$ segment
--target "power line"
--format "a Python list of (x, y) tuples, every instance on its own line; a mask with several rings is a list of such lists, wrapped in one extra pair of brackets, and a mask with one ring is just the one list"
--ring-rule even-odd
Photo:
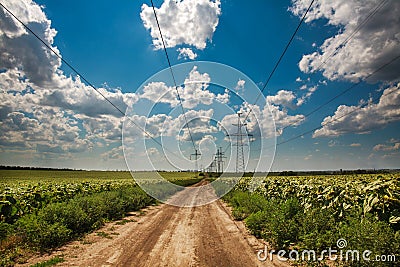
[[(387, 0), (382, 0), (379, 4), (375, 6), (362, 22), (346, 37), (344, 41), (339, 44), (335, 49), (316, 69), (318, 69), (325, 65), (328, 61), (331, 58), (335, 55), (354, 37), (356, 33), (360, 31), (371, 18), (387, 3)], [(333, 101), (359, 85), (363, 80), (362, 80), (357, 83), (351, 86), (342, 92), (331, 99), (305, 115), (303, 119), (294, 122), (282, 128), (281, 131), (291, 126), (295, 125), (299, 122), (303, 120)], [(365, 80), (396, 60), (399, 58), (397, 57), (389, 62), (381, 66), (380, 68), (373, 72), (364, 79)], [(316, 72), (314, 72), (307, 78), (310, 78)], [(249, 115), (252, 110), (250, 108)], [(260, 98), (258, 96), (257, 100)], [(246, 115), (246, 120), (248, 117)], [(309, 7), (308, 11), (311, 8)], [(303, 18), (304, 21), (304, 15)]]
[(326, 102), (322, 104), (304, 116), (303, 119), (295, 121), (295, 122), (285, 126), (280, 130), (283, 130), (291, 126), (295, 125), (299, 122), (310, 116), (322, 108), (348, 92), (356, 87), (380, 71), (400, 58), (400, 55), (399, 55), (387, 62), (358, 82), (352, 85)]
[[(281, 128), (281, 131), (291, 126), (295, 125), (301, 121), (307, 118), (322, 108), (348, 92), (356, 87), (366, 80), (392, 63), (400, 58), (400, 55), (387, 62), (358, 82), (352, 85), (348, 88), (335, 96), (326, 102), (322, 104), (310, 112), (306, 114), (303, 118)], [(318, 69), (327, 63), (329, 59), (335, 55), (354, 37), (356, 33), (360, 31), (371, 18), (387, 3), (387, 0), (382, 0), (379, 4), (375, 6), (362, 22), (348, 35), (344, 41), (340, 43), (332, 53), (315, 69)], [(314, 73), (308, 76), (311, 77)], [(251, 108), (249, 113), (250, 115)], [(314, 130), (309, 130), (312, 131)]]
[[(88, 80), (74, 67), (65, 59), (62, 57), (48, 44), (39, 36), (27, 25), (23, 22), (12, 12), (1, 3), (0, 2), (1, 7), (5, 10), (27, 30), (34, 36), (49, 50), (66, 65), (77, 75), (102, 97), (110, 104), (120, 113), (125, 117), (139, 129), (161, 147), (163, 147), (161, 143), (156, 139), (148, 132), (134, 121), (128, 117), (126, 115), (123, 111), (110, 100), (95, 86)], [(171, 155), (177, 156), (173, 152), (169, 151)], [(164, 150), (168, 151), (165, 147)]]
[[(272, 77), (275, 72), (293, 40), (301, 26), (311, 8), (315, 1), (316, 0), (312, 0), (310, 4), (305, 12), (302, 17), (291, 37), (285, 47), (274, 67), (268, 77), (261, 90), (257, 96), (255, 101), (254, 102), (254, 103), (258, 103), (257, 102), (263, 93)], [(249, 106), (250, 108), (247, 114), (244, 119), (244, 121), (246, 121), (251, 113), (252, 111), (251, 107)], [(226, 153), (229, 147), (229, 143), (223, 152)]]
[[(281, 131), (296, 124), (305, 119), (309, 117), (313, 114), (343, 95), (356, 87), (392, 63), (400, 58), (400, 55), (397, 56), (384, 64), (361, 80), (354, 84), (349, 87), (329, 100), (319, 106), (308, 113), (301, 119), (294, 122), (281, 128)], [(382, 7), (386, 4), (387, 0), (383, 0), (376, 6), (375, 6), (367, 16), (345, 40), (337, 46), (335, 50), (315, 69), (318, 69), (327, 63), (330, 58), (331, 58), (339, 52), (341, 48), (343, 48), (355, 35)], [(311, 129), (313, 130), (308, 131), (299, 136), (306, 134), (315, 130), (316, 129)], [(315, 73), (313, 73), (308, 77), (310, 77)], [(296, 139), (300, 137), (295, 137)], [(289, 142), (285, 141), (284, 143)]]
[[(170, 61), (163, 36), (154, 5), (153, 0), (151, 0), (151, 3), (156, 22), (159, 31), (167, 61), (168, 62), (169, 68), (174, 84), (178, 99), (179, 100), (182, 111), (188, 132), (196, 155), (201, 155), (197, 152), (196, 146), (191, 132), (191, 131), (187, 118), (185, 109), (184, 108), (182, 100), (180, 96), (178, 88), (174, 74)], [(196, 160), (197, 160), (197, 156), (196, 156)]]
[[(365, 106), (369, 104), (369, 102), (366, 102), (355, 109), (347, 113), (343, 114), (343, 115), (328, 122), (320, 124), (322, 125), (317, 127), (316, 127), (294, 137), (281, 142), (276, 144), (276, 146), (278, 146), (292, 141), (302, 137), (303, 136), (319, 129), (323, 127), (339, 120), (361, 109)], [(385, 97), (395, 92), (399, 91), (399, 89), (396, 89), (386, 94), (383, 94), (381, 97)], [(379, 97), (376, 97), (372, 99), (372, 102), (377, 100)]]
[(354, 37), (356, 33), (358, 33), (373, 16), (387, 3), (387, 0), (383, 0), (377, 5), (376, 5), (363, 21), (348, 35), (344, 41), (340, 43), (330, 55), (315, 69), (318, 69), (324, 65), (325, 65), (328, 60), (329, 59), (335, 55)]
[[(364, 27), (366, 23), (370, 21), (372, 17), (378, 13), (381, 8), (387, 3), (387, 0), (382, 0), (379, 4), (372, 8), (370, 12), (360, 24), (338, 45), (333, 52), (328, 55), (315, 69), (316, 70), (320, 69), (322, 66), (326, 65), (326, 64), (331, 58), (339, 53), (355, 35), (357, 33)], [(307, 80), (311, 78), (316, 73), (315, 71), (308, 75)], [(298, 89), (293, 91), (296, 92), (300, 90)]]
[(8, 9), (1, 3), (0, 4), (14, 19), (15, 19), (21, 24), (23, 25), (25, 29), (29, 31), (32, 34), (48, 49), (58, 58), (66, 65), (77, 75), (99, 94), (120, 113), (125, 116), (125, 113), (102, 93), (90, 82), (77, 70), (63, 58), (49, 45), (33, 31), (23, 22)]
[[(331, 99), (325, 103), (321, 105), (309, 113), (302, 119), (303, 120), (320, 109), (324, 106), (330, 103), (339, 97), (346, 93), (377, 73), (400, 58), (400, 54), (384, 64), (374, 71), (372, 72), (363, 79), (357, 83), (352, 85), (348, 88)], [(316, 130), (330, 123), (328, 123), (323, 125), (309, 130), (299, 135), (289, 139), (276, 144), (276, 146), (286, 143), (299, 138), (306, 134), (307, 134)], [(335, 121), (344, 117), (362, 108), (362, 104), (360, 107), (334, 120)], [(283, 130), (294, 125), (301, 121), (302, 120), (298, 120), (297, 121), (286, 126), (280, 129)], [(397, 90), (395, 90), (385, 95), (382, 96), (384, 96), (388, 95), (392, 93)], [(373, 101), (377, 99), (375, 98), (374, 97)], [(253, 150), (256, 151), (258, 150)]]
[[(263, 92), (266, 88), (268, 84), (279, 65), (289, 47), (297, 33), (300, 27), (305, 19), (306, 16), (310, 10), (315, 0), (312, 0), (310, 4), (299, 23), (292, 35), (290, 39), (286, 45), (283, 51), (275, 65), (273, 69), (269, 75), (262, 89), (259, 93), (254, 103), (257, 103)], [(252, 109), (250, 109), (244, 120), (245, 122), (252, 111)]]

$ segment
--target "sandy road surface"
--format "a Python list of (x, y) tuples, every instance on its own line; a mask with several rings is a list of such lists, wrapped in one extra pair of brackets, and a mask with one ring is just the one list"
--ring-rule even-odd
[[(103, 233), (103, 237), (99, 236), (94, 233), (86, 237), (86, 241), (74, 241), (46, 258), (50, 258), (55, 255), (62, 255), (66, 261), (56, 266), (165, 266), (276, 266), (269, 261), (262, 263), (257, 259), (256, 253), (263, 245), (247, 233), (242, 224), (233, 221), (225, 205), (219, 201), (215, 201), (210, 204), (198, 207), (184, 208), (164, 204), (147, 209), (145, 215), (138, 217), (128, 217), (133, 220), (123, 225), (109, 224), (99, 231)], [(178, 193), (173, 197), (186, 199), (194, 202), (199, 198), (212, 194), (212, 190), (199, 187), (198, 191), (184, 190)], [(45, 257), (35, 259), (35, 261), (43, 261)], [(274, 261), (278, 265), (282, 264)]]

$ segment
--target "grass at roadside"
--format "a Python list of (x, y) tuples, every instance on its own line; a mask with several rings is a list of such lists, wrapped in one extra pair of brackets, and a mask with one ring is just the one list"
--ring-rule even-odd
[[(2, 256), (0, 260), (0, 266), (12, 266), (17, 262), (23, 262), (26, 256), (36, 251), (44, 251), (55, 248), (64, 244), (98, 228), (108, 221), (121, 219), (129, 211), (134, 211), (151, 204), (155, 204), (156, 200), (149, 196), (140, 188), (136, 184), (129, 172), (90, 171), (24, 170), (0, 170), (0, 252)], [(161, 173), (170, 181), (182, 186), (187, 186), (198, 182), (202, 179), (195, 177), (195, 173)], [(177, 187), (167, 186), (159, 193), (167, 197), (176, 192)]]
[(1, 260), (1, 266), (12, 266), (13, 263), (24, 256), (24, 250), (35, 251), (44, 251), (55, 248), (75, 239), (100, 227), (107, 221), (115, 220), (123, 218), (128, 211), (134, 211), (151, 204), (155, 204), (155, 200), (143, 192), (139, 187), (132, 186), (126, 188), (105, 192), (96, 193), (85, 196), (79, 195), (65, 202), (51, 203), (33, 213), (27, 214), (19, 218), (15, 223), (8, 225), (8, 235), (1, 241), (0, 252), (4, 256)]
[(59, 256), (55, 257), (44, 262), (42, 262), (29, 266), (32, 267), (47, 267), (56, 265), (56, 264), (64, 262), (64, 259), (61, 257), (57, 257)]
[[(356, 250), (362, 253), (367, 250), (371, 251), (370, 258), (372, 259), (377, 255), (394, 255), (397, 262), (357, 261), (346, 262), (345, 266), (398, 266), (400, 258), (400, 234), (398, 217), (400, 208), (400, 180), (395, 176), (378, 176), (333, 177), (267, 177), (263, 184), (253, 192), (248, 191), (248, 180), (240, 181), (235, 189), (224, 196), (224, 200), (232, 207), (232, 212), (235, 219), (244, 221), (247, 227), (253, 235), (268, 242), (271, 249), (288, 251), (295, 250), (301, 252), (305, 250), (317, 251), (317, 258), (322, 251), (331, 248), (339, 252), (337, 241), (344, 238), (347, 242), (346, 250)], [(303, 262), (296, 262), (296, 264), (315, 266), (316, 262), (311, 260)]]
[(177, 185), (182, 186), (189, 186), (197, 183), (201, 181), (204, 177), (203, 175), (200, 175), (196, 172), (160, 172), (159, 174), (164, 178), (169, 181)]

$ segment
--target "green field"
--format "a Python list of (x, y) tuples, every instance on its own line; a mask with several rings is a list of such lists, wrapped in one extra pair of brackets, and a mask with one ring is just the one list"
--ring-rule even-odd
[[(337, 239), (344, 238), (348, 243), (348, 248), (362, 251), (371, 250), (374, 255), (396, 255), (397, 262), (367, 262), (347, 262), (344, 266), (395, 266), (400, 258), (400, 175), (396, 174), (322, 175), (310, 176), (268, 176), (256, 190), (250, 191), (250, 177), (245, 177), (223, 198), (232, 208), (234, 219), (243, 220), (252, 234), (265, 240), (274, 250), (283, 249), (310, 250), (321, 251), (330, 247), (335, 248)], [(104, 222), (123, 218), (126, 213), (157, 203), (155, 199), (147, 195), (135, 182), (129, 172), (93, 171), (79, 171), (1, 170), (0, 183), (0, 237), (1, 241), (0, 252), (3, 256), (0, 262), (0, 266), (11, 266), (17, 261), (21, 261), (31, 251), (44, 251), (54, 248), (99, 228)], [(198, 182), (203, 176), (188, 172), (162, 172), (161, 176), (174, 183), (185, 186)], [(175, 187), (163, 187), (162, 193), (167, 197), (179, 190)], [(232, 183), (229, 178), (218, 183)], [(296, 262), (296, 264), (312, 264), (305, 262)], [(219, 190), (217, 182), (214, 189)]]
[[(15, 182), (30, 182), (64, 180), (68, 180), (70, 181), (75, 179), (80, 180), (108, 180), (117, 180), (121, 179), (126, 180), (131, 180), (133, 179), (129, 171), (90, 171), (78, 170), (74, 171), (66, 170), (67, 171), (61, 170), (0, 170), (0, 185), (3, 185)], [(164, 178), (170, 181), (191, 179), (195, 177), (197, 173), (187, 172), (159, 172)]]
[[(33, 170), (0, 170), (0, 253), (2, 257), (0, 261), (0, 266), (12, 266), (17, 261), (21, 261), (30, 252), (52, 249), (92, 231), (97, 229), (107, 221), (122, 219), (127, 212), (136, 210), (157, 203), (155, 199), (147, 195), (136, 183), (129, 172), (97, 171), (34, 170)], [(164, 172), (160, 174), (173, 183), (183, 186), (188, 186), (201, 180), (194, 173), (184, 172), (174, 173)], [(176, 192), (179, 188), (163, 185), (158, 197), (165, 198)]]
[[(137, 187), (136, 183), (129, 172), (125, 171), (75, 171), (53, 170), (1, 170), (0, 173), (0, 222), (13, 223), (20, 217), (35, 210), (43, 207), (50, 203), (65, 201), (79, 195), (88, 195), (108, 191), (113, 191), (131, 187)], [(178, 185), (187, 186), (198, 182), (202, 178), (196, 177), (196, 173), (186, 172), (161, 172), (160, 174), (167, 180)], [(171, 190), (177, 190), (172, 187)]]
[[(250, 178), (244, 178), (223, 198), (233, 207), (233, 216), (238, 220), (243, 220), (252, 234), (267, 241), (273, 250), (287, 250), (296, 249), (297, 251), (312, 250), (320, 252), (329, 248), (338, 250), (336, 243), (338, 239), (345, 239), (348, 244), (347, 249), (362, 251), (368, 250), (372, 251), (371, 258), (377, 255), (394, 255), (397, 262), (340, 262), (345, 266), (398, 266), (400, 258), (400, 178), (399, 174), (371, 175), (358, 175), (301, 176), (277, 177), (267, 177), (261, 185), (252, 192), (249, 192)], [(316, 265), (315, 261), (297, 263)]]
[(1, 183), (5, 183), (15, 181), (23, 181), (27, 180), (32, 181), (44, 180), (59, 179), (130, 179), (132, 178), (129, 172), (125, 171), (84, 171), (76, 170), (78, 171), (50, 170), (0, 170)]

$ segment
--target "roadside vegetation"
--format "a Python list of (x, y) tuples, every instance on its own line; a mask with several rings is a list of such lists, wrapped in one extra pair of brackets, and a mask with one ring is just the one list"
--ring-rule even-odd
[[(334, 263), (346, 266), (398, 266), (400, 258), (400, 178), (394, 174), (384, 175), (352, 175), (318, 176), (267, 177), (261, 186), (253, 192), (249, 191), (250, 178), (244, 178), (236, 185), (234, 190), (227, 194), (224, 198), (232, 208), (233, 215), (236, 220), (243, 220), (252, 234), (267, 241), (271, 249), (289, 251), (293, 249), (300, 252), (306, 250), (313, 250), (319, 253), (326, 249), (331, 248), (340, 251), (336, 240), (345, 239), (348, 245), (342, 250), (360, 250), (360, 261), (340, 261)], [(376, 255), (394, 255), (397, 261), (385, 262), (363, 261), (361, 253), (366, 250), (372, 251), (370, 258), (374, 260)], [(323, 266), (326, 262), (316, 262), (307, 258), (305, 262), (297, 261), (291, 263), (315, 266), (319, 264)]]
[[(157, 204), (156, 200), (145, 193), (134, 181), (128, 172), (64, 171), (48, 170), (44, 171), (36, 170), (2, 170), (0, 188), (0, 252), (2, 256), (0, 260), (0, 266), (12, 266), (18, 262), (24, 262), (29, 255), (38, 251), (44, 252), (60, 246), (70, 241), (81, 237), (85, 234), (100, 228), (105, 222), (122, 219), (129, 211), (136, 211), (149, 205)], [(199, 178), (194, 177), (193, 173), (175, 174), (175, 177), (172, 173), (167, 175), (169, 180), (180, 185), (187, 186), (198, 182)], [(161, 193), (168, 196), (176, 192), (177, 187), (166, 187)]]

